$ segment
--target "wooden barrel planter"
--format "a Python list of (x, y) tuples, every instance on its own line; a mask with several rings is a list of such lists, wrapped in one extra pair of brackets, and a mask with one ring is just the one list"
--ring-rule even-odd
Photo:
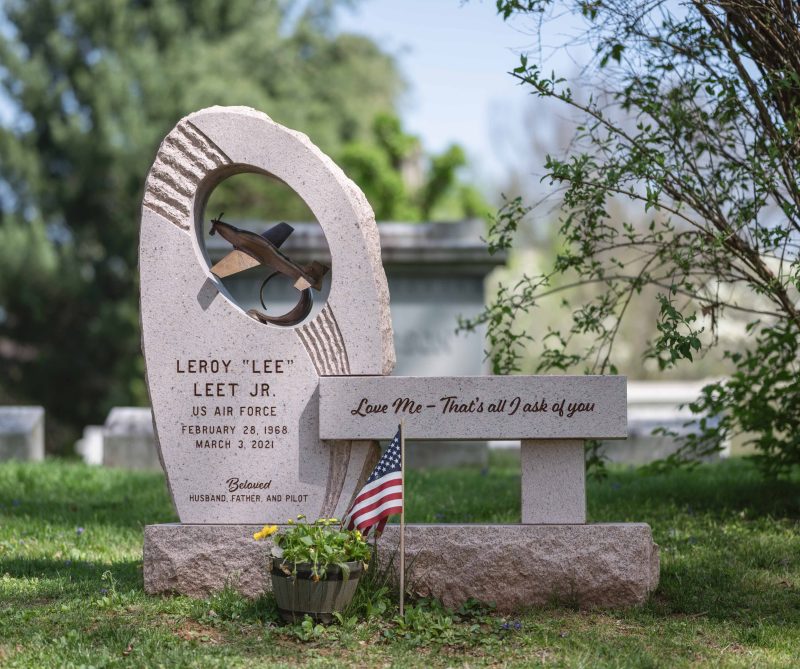
[(344, 610), (351, 601), (354, 595), (364, 568), (361, 562), (348, 562), (349, 575), (346, 579), (344, 572), (337, 566), (329, 566), (325, 577), (315, 582), (312, 578), (312, 565), (308, 563), (297, 564), (296, 575), (287, 574), (281, 569), (282, 559), (272, 558), (270, 571), (273, 592), (277, 602), (278, 610), (283, 619), (289, 622), (301, 621), (305, 615), (310, 615), (316, 622), (329, 623), (334, 620), (333, 614)]

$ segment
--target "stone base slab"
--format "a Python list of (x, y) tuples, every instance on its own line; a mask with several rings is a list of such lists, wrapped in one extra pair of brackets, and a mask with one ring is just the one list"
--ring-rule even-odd
[[(623, 607), (644, 603), (659, 582), (659, 554), (649, 526), (643, 523), (560, 525), (407, 525), (406, 534), (407, 590), (415, 595), (436, 597), (449, 607), (457, 607), (469, 598), (495, 603), (499, 612), (509, 612), (532, 606), (558, 602), (584, 607)], [(265, 563), (272, 541), (254, 542), (252, 535), (260, 526), (163, 524), (144, 527), (144, 588), (150, 594), (176, 593), (202, 598), (222, 589), (227, 583), (246, 596), (255, 597), (271, 589)], [(379, 543), (379, 561), (397, 571), (398, 525), (389, 525)]]

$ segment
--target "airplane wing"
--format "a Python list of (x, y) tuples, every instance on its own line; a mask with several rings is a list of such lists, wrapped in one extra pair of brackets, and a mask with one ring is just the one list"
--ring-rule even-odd
[[(259, 265), (260, 263), (248, 254), (238, 250), (234, 249), (213, 266), (211, 268), (211, 272), (219, 278), (224, 278), (238, 273)], [(270, 228), (260, 235), (266, 239), (279, 248), (293, 232), (294, 230), (289, 224), (282, 222)]]

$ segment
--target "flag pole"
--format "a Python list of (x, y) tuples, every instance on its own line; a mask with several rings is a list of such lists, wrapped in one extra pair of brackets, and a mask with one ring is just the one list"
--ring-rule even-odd
[(404, 418), (401, 418), (399, 429), (400, 430), (401, 466), (402, 508), (401, 506), (400, 529), (400, 541), (399, 545), (400, 557), (400, 571), (399, 576), (400, 594), (399, 609), (400, 617), (404, 615), (405, 566), (405, 504), (406, 500), (405, 481), (405, 441)]

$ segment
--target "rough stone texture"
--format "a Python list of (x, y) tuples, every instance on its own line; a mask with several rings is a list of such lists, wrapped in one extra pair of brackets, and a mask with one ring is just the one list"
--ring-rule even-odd
[[(417, 440), (452, 439), (557, 439), (626, 438), (626, 379), (622, 376), (566, 376), (397, 377), (368, 376), (357, 378), (329, 377), (320, 380), (320, 436), (324, 439), (381, 439), (393, 433), (400, 418), (406, 417), (406, 437)], [(467, 410), (453, 408), (444, 400), (448, 397)], [(412, 402), (398, 407), (405, 399)]]
[[(406, 533), (407, 579), (410, 591), (417, 595), (436, 597), (449, 607), (456, 607), (470, 598), (495, 603), (499, 611), (508, 612), (556, 601), (588, 607), (622, 607), (644, 603), (659, 581), (658, 547), (653, 542), (650, 527), (644, 523), (627, 524), (551, 525), (428, 525), (410, 526)], [(399, 527), (391, 525), (381, 540), (384, 560), (395, 555), (399, 537)]]
[(110, 412), (103, 427), (101, 450), (102, 462), (103, 466), (145, 470), (162, 468), (158, 453), (153, 426), (152, 412), (149, 408), (133, 407), (115, 407)]
[(43, 460), (45, 456), (44, 431), (45, 410), (41, 407), (29, 406), (1, 406), (0, 411), (0, 461), (11, 459), (39, 461)]
[(522, 501), (521, 516), (523, 523), (536, 524), (555, 524), (586, 523), (585, 468), (584, 444), (582, 440), (523, 441), (520, 453)]
[[(183, 523), (275, 522), (303, 513), (312, 518), (344, 513), (353, 492), (373, 467), (377, 446), (348, 439), (325, 445), (319, 439), (317, 397), (320, 374), (385, 374), (393, 369), (394, 355), (386, 278), (380, 262), (379, 238), (372, 211), (362, 193), (306, 136), (276, 124), (259, 111), (240, 107), (213, 107), (188, 116), (164, 139), (146, 183), (142, 212), (140, 251), (142, 339), (159, 448), (175, 506)], [(246, 171), (271, 174), (292, 187), (309, 206), (325, 233), (333, 268), (330, 292), (325, 307), (296, 328), (261, 324), (246, 314), (211, 271), (199, 230), (208, 223), (204, 210), (210, 191), (226, 177)], [(215, 372), (198, 366), (212, 363), (226, 366)]]
[[(347, 353), (352, 374), (389, 374), (396, 364), (389, 304), (388, 284), (381, 262), (380, 239), (373, 212), (363, 193), (351, 179), (304, 134), (277, 124), (261, 112), (246, 107), (211, 107), (186, 118), (228, 156), (233, 165), (229, 168), (210, 173), (198, 190), (193, 211), (197, 223), (201, 224), (202, 208), (209, 193), (221, 181), (234, 173), (245, 171), (262, 171), (277, 177), (294, 190), (306, 203), (323, 229), (330, 252), (333, 275), (328, 304), (334, 313), (348, 347)], [(365, 319), (369, 319), (370, 327), (364, 328)]]
[[(557, 601), (587, 607), (621, 607), (642, 604), (656, 587), (659, 579), (658, 547), (653, 543), (650, 527), (645, 524), (598, 524), (594, 525), (408, 525), (406, 531), (406, 554), (409, 591), (421, 596), (435, 596), (452, 608), (471, 598), (495, 603), (501, 613)], [(270, 588), (265, 562), (272, 542), (254, 542), (251, 535), (261, 527), (254, 525), (191, 525), (169, 524), (146, 526), (144, 546), (144, 586), (149, 594), (179, 593), (203, 598), (229, 584), (247, 596), (254, 597)], [(382, 564), (397, 567), (398, 525), (389, 525), (378, 546)]]
[(271, 589), (265, 561), (273, 544), (270, 538), (259, 542), (253, 540), (252, 535), (261, 529), (261, 525), (207, 525), (161, 524), (146, 526), (144, 531), (143, 574), (145, 591), (150, 594), (162, 594), (177, 593), (200, 598), (206, 597), (229, 584), (246, 596), (253, 597)]

